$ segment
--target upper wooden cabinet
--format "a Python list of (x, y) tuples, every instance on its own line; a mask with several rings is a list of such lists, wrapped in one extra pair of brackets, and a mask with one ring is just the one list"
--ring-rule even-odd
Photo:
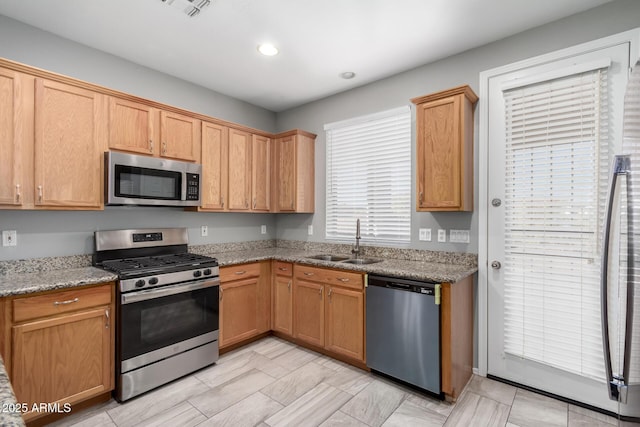
[(160, 155), (167, 158), (191, 161), (199, 161), (200, 137), (200, 120), (185, 115), (164, 111), (160, 111)]
[[(23, 123), (33, 121), (32, 110), (32, 102), (25, 101), (24, 93), (29, 88), (25, 86), (25, 76), (12, 70), (0, 68), (0, 159), (2, 163), (0, 170), (0, 204), (9, 207), (20, 207), (24, 204), (25, 181), (23, 174), (23, 150), (26, 150), (31, 141), (27, 140), (25, 145)], [(24, 116), (29, 110), (25, 110), (25, 106), (31, 104), (31, 119)]]
[(417, 164), (416, 207), (417, 211), (473, 211), (473, 108), (479, 97), (466, 85), (410, 100), (416, 105), (416, 114), (417, 132), (416, 136), (417, 156)]
[(288, 132), (277, 135), (274, 146), (274, 159), (273, 164), (275, 168), (274, 175), (274, 212), (290, 212), (313, 213), (315, 200), (314, 192), (315, 176), (314, 149), (316, 135), (298, 130)]
[(201, 208), (205, 210), (215, 210), (220, 211), (225, 210), (228, 199), (228, 165), (229, 139), (229, 129), (226, 127), (207, 122), (202, 122), (202, 139), (201, 152), (202, 174), (202, 185), (201, 189), (202, 193)]
[(107, 104), (105, 95), (59, 82), (36, 78), (35, 85), (35, 138), (34, 155), (35, 175), (34, 179), (35, 207), (100, 209), (102, 205), (103, 153), (106, 147), (107, 127)]
[(157, 110), (147, 105), (114, 97), (110, 97), (109, 116), (109, 148), (123, 151), (127, 151), (139, 154), (153, 155), (157, 153), (159, 145), (157, 140), (158, 136), (157, 126), (158, 126)]
[(228, 209), (246, 211), (250, 210), (251, 184), (251, 153), (252, 139), (250, 133), (234, 129), (229, 129), (229, 155), (228, 159), (229, 181), (229, 196)]
[(254, 134), (252, 137), (252, 146), (251, 150), (252, 156), (251, 168), (252, 172), (251, 186), (252, 190), (252, 210), (257, 211), (264, 211), (268, 212), (270, 210), (271, 176), (271, 139), (266, 137)]

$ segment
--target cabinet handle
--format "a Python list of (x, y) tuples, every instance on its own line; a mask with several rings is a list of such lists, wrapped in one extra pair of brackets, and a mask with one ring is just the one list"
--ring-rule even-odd
[(303, 272), (304, 275), (308, 276), (312, 276), (315, 274), (312, 272)]
[(20, 193), (20, 185), (18, 184), (16, 184), (16, 203), (19, 203), (20, 201), (21, 194)]
[(338, 280), (344, 283), (345, 282), (347, 282), (351, 279), (347, 278), (337, 278), (337, 280)]
[(167, 150), (167, 146), (166, 141), (163, 141), (162, 144), (162, 154), (165, 154), (166, 156)]
[(257, 202), (255, 197), (254, 196), (253, 203), (253, 209), (255, 209), (257, 205)]
[(221, 196), (221, 208), (224, 209), (224, 196)]
[(294, 201), (292, 201), (291, 204), (291, 210), (295, 209), (294, 208)]
[(423, 191), (420, 191), (419, 196), (419, 205), (422, 205), (423, 203)]
[(330, 288), (328, 293), (328, 297), (330, 301), (331, 300), (332, 288)]
[(323, 290), (322, 286), (319, 290), (320, 299), (322, 299)]
[(38, 188), (38, 202), (41, 203), (43, 198), (43, 190), (42, 185), (39, 185)]
[(288, 271), (288, 268), (284, 267), (279, 267), (279, 270), (282, 271)]
[(110, 314), (109, 309), (106, 309), (105, 312), (106, 319), (105, 328), (108, 329), (109, 329), (110, 325)]
[(153, 140), (150, 139), (149, 142), (149, 152), (152, 153), (153, 153), (153, 147), (154, 149)]
[(245, 208), (248, 208), (249, 206), (248, 200), (246, 198), (245, 200)]
[(219, 296), (219, 300), (222, 301), (223, 297), (223, 288), (220, 287), (219, 290), (220, 291)]
[(243, 271), (236, 271), (235, 274), (238, 275), (242, 275), (246, 273), (246, 270), (241, 270)]
[(289, 281), (287, 286), (289, 291), (290, 291), (291, 287), (291, 281)]
[(78, 297), (75, 298), (71, 300), (61, 301), (56, 301), (52, 304), (55, 306), (62, 305), (66, 305), (80, 301)]

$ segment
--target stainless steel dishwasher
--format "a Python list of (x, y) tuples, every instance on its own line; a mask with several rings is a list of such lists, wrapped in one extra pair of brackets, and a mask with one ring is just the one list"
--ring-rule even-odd
[(440, 349), (440, 284), (369, 275), (366, 297), (366, 354), (367, 364), (372, 370), (397, 379), (435, 394), (442, 398), (441, 388)]

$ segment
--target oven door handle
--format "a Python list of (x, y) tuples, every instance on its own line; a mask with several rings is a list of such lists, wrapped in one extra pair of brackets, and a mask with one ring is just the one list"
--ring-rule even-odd
[(207, 279), (189, 282), (185, 284), (168, 286), (158, 289), (154, 289), (125, 294), (121, 295), (121, 305), (129, 304), (163, 297), (196, 290), (203, 289), (220, 285), (220, 281), (219, 277), (214, 279)]

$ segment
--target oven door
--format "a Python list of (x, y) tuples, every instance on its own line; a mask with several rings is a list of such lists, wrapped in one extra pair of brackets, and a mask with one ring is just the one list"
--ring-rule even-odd
[(195, 281), (154, 289), (122, 294), (120, 298), (118, 329), (118, 350), (121, 374), (217, 340), (219, 324), (219, 278)]

